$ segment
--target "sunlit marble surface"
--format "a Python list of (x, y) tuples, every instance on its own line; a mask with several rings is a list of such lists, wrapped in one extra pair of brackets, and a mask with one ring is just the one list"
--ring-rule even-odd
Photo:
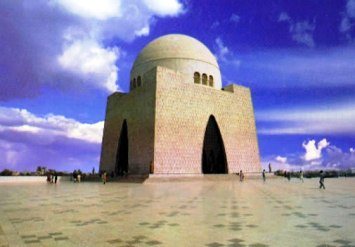
[(247, 179), (241, 183), (236, 175), (235, 179), (203, 179), (186, 181), (162, 182), (149, 180), (144, 183), (110, 183), (104, 184), (97, 182), (78, 183), (62, 182), (57, 184), (37, 183), (13, 183), (0, 185), (0, 246), (184, 246), (207, 246), (211, 247), (224, 246), (355, 246), (355, 178), (325, 179), (326, 190), (319, 190), (318, 179), (305, 179), (304, 183), (297, 179), (293, 179), (289, 182), (284, 178), (268, 179), (265, 183), (260, 179)]

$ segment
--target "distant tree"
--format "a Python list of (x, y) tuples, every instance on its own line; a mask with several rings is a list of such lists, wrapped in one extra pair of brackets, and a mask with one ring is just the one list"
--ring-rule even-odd
[(14, 172), (8, 169), (4, 169), (1, 173), (0, 171), (0, 175), (3, 176), (12, 176)]
[(37, 174), (44, 175), (46, 172), (47, 168), (44, 166), (37, 166), (36, 171)]
[(48, 169), (48, 173), (53, 174), (57, 173), (56, 172), (56, 170), (54, 169)]
[(352, 173), (352, 169), (350, 168), (348, 168), (345, 173), (347, 177), (348, 176), (352, 176), (353, 174)]

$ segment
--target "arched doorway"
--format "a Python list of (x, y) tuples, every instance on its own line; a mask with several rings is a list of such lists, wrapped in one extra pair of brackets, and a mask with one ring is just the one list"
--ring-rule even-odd
[(122, 175), (127, 173), (128, 171), (128, 134), (127, 123), (125, 119), (122, 125), (122, 126), (120, 135), (117, 150), (116, 162), (115, 169), (115, 173), (118, 175)]
[(209, 118), (206, 128), (204, 138), (202, 154), (202, 170), (203, 174), (221, 174), (228, 173), (228, 169), (226, 157), (225, 150), (222, 137), (217, 123), (215, 118), (212, 114)]

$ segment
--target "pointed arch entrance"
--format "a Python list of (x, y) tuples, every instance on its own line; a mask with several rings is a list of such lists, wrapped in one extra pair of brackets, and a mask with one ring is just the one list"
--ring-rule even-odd
[(228, 169), (226, 157), (225, 150), (222, 137), (217, 123), (215, 117), (211, 115), (208, 121), (205, 132), (202, 153), (202, 174), (221, 174), (228, 173)]
[(118, 144), (115, 168), (115, 173), (118, 175), (122, 175), (127, 173), (128, 171), (128, 133), (127, 122), (125, 119), (122, 125), (121, 131)]

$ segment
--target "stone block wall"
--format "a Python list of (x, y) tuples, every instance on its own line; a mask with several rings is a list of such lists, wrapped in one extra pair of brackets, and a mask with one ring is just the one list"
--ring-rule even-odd
[(155, 124), (154, 165), (154, 172), (158, 174), (161, 173), (196, 173), (200, 174), (202, 171), (202, 151), (205, 131), (209, 117), (213, 115), (216, 119), (218, 125), (224, 142), (228, 165), (228, 173), (235, 173), (241, 170), (248, 172), (256, 172), (261, 170), (253, 109), (250, 92), (247, 88), (235, 85), (231, 86), (232, 90), (221, 91), (207, 86), (185, 83), (176, 71), (161, 67), (157, 67)]
[(231, 85), (222, 90), (199, 84), (192, 84), (183, 80), (183, 76), (179, 73), (163, 67), (156, 67), (142, 76), (143, 86), (133, 90), (128, 94), (114, 93), (108, 98), (101, 155), (100, 170), (113, 171), (115, 166), (119, 136), (123, 122), (126, 118), (128, 128), (129, 150), (129, 172), (133, 174), (144, 174), (149, 173), (151, 163), (154, 164), (154, 174), (202, 174), (202, 153), (205, 131), (210, 115), (214, 116), (219, 127), (224, 144), (228, 166), (228, 173), (235, 173), (241, 170), (245, 172), (261, 172), (255, 123), (250, 91), (248, 88), (235, 85)]
[[(115, 165), (116, 161), (118, 144), (121, 130), (124, 120), (127, 122), (128, 138), (128, 149), (129, 173), (136, 174), (149, 174), (150, 164), (153, 160), (154, 128), (155, 83), (145, 83), (140, 87), (133, 90), (128, 94), (115, 93), (108, 97), (105, 121), (100, 164), (100, 170), (110, 172), (115, 170)], [(142, 79), (150, 80), (154, 80), (155, 75), (153, 70)]]

